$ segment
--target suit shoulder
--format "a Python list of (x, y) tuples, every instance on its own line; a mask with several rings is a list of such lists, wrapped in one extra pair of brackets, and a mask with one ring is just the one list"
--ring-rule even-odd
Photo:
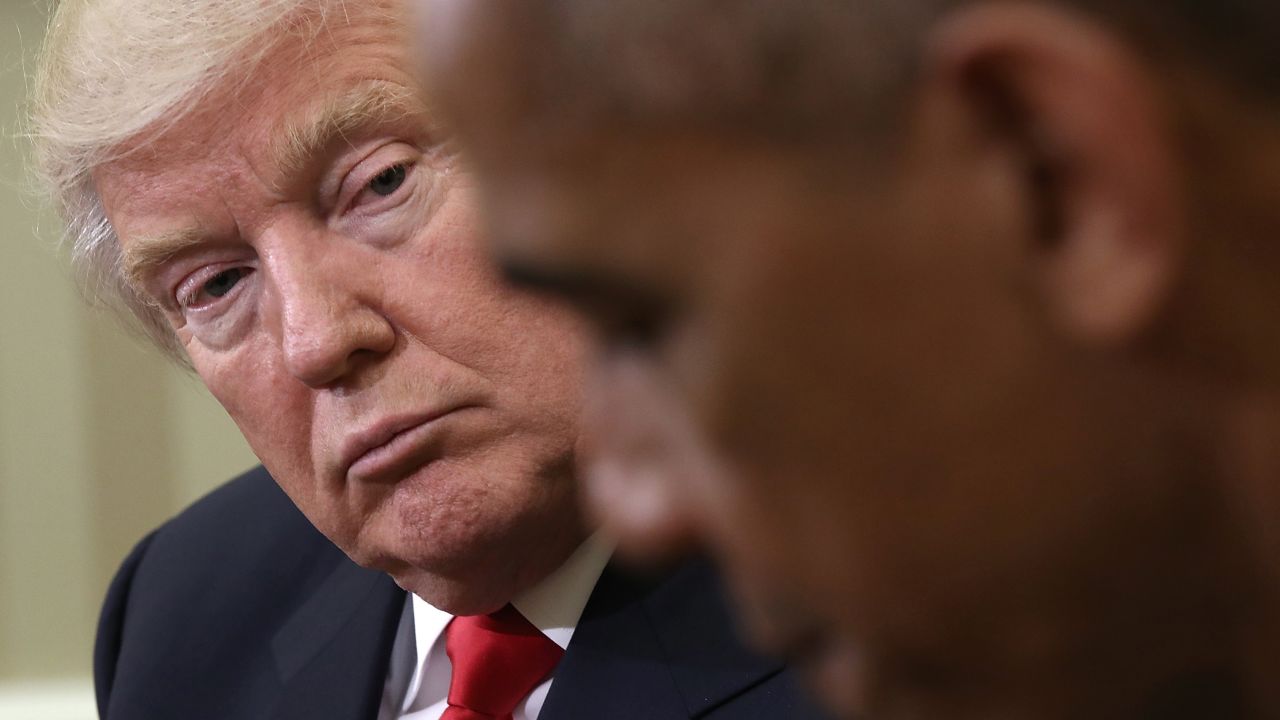
[(314, 584), (346, 557), (312, 526), (261, 466), (238, 476), (188, 507), (145, 539), (131, 557), (130, 604), (162, 599), (172, 607), (204, 608), (220, 599), (244, 603), (252, 589), (264, 595), (278, 592), (289, 596)]
[(314, 534), (314, 529), (265, 469), (258, 466), (225, 483), (191, 505), (159, 528), (157, 540), (162, 543), (218, 541), (262, 539), (262, 535)]
[(260, 467), (227, 482), (143, 539), (123, 564), (109, 592), (99, 626), (95, 668), (99, 706), (105, 718), (255, 717), (274, 700), (278, 681), (272, 640), (338, 569), (355, 565), (313, 527)]

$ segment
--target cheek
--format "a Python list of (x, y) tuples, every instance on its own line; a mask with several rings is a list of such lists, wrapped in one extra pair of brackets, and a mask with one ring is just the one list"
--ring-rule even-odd
[(290, 496), (300, 504), (313, 493), (314, 472), (310, 456), (312, 419), (309, 399), (304, 387), (266, 362), (249, 360), (255, 355), (250, 351), (231, 353), (210, 353), (197, 350), (190, 353), (194, 367), (211, 392), (235, 423), (254, 452)]
[(420, 337), (430, 348), (475, 371), (510, 395), (506, 400), (530, 407), (540, 415), (576, 419), (580, 411), (582, 378), (587, 338), (580, 320), (559, 304), (511, 288), (502, 280), (471, 229), (459, 225), (455, 234), (418, 258), (416, 277), (406, 279), (403, 307), (414, 316)]
[(707, 524), (718, 526), (723, 545), (736, 554), (735, 563), (745, 577), (770, 583), (790, 584), (806, 573), (809, 565), (814, 564), (830, 569), (831, 552), (840, 545), (824, 540), (819, 529), (823, 525), (826, 502), (809, 503), (815, 496), (814, 486), (798, 487), (794, 476), (766, 476), (750, 470), (727, 470), (717, 475), (717, 481), (704, 493), (709, 509)]
[(559, 306), (511, 289), (499, 275), (476, 230), (479, 224), (465, 193), (455, 190), (444, 208), (415, 242), (406, 246), (401, 257), (379, 271), (390, 301), (410, 332), (435, 351), (488, 377), (515, 383), (526, 383), (526, 391), (537, 392), (532, 380), (568, 375), (578, 380), (584, 343), (579, 323)]
[(559, 306), (520, 294), (510, 295), (509, 311), (503, 317), (502, 341), (506, 360), (498, 372), (506, 376), (508, 384), (531, 396), (539, 396), (562, 414), (569, 413), (576, 417), (581, 413), (587, 343), (585, 331), (578, 319)]
[(829, 300), (808, 281), (790, 282), (786, 275), (748, 280), (744, 274), (741, 284), (707, 296), (670, 367), (676, 383), (688, 389), (688, 407), (700, 431), (728, 469), (708, 476), (702, 490), (706, 532), (714, 535), (745, 584), (757, 586), (765, 594), (795, 587), (797, 596), (830, 595), (830, 587), (846, 583), (833, 559), (849, 543), (848, 531), (858, 505), (859, 486), (851, 449), (858, 444), (851, 416), (861, 414), (851, 387), (867, 376), (849, 356), (833, 357), (834, 330), (823, 323), (840, 322)]

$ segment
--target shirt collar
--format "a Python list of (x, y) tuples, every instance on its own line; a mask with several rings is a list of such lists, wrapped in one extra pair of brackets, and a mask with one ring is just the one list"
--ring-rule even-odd
[(513, 599), (512, 604), (527, 620), (563, 649), (567, 648), (587, 602), (613, 552), (615, 542), (604, 539), (598, 531), (588, 538), (560, 567), (538, 583)]
[[(558, 568), (538, 583), (516, 596), (511, 604), (532, 624), (563, 649), (567, 648), (590, 595), (614, 549), (615, 543), (598, 532), (584, 541)], [(414, 628), (419, 668), (425, 663), (429, 652), (454, 616), (436, 608), (417, 596), (411, 594)]]

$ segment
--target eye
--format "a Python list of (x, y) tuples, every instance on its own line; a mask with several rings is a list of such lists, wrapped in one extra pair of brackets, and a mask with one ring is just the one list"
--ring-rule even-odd
[(414, 197), (420, 186), (419, 172), (416, 167), (422, 157), (417, 149), (404, 143), (390, 143), (358, 161), (353, 167), (342, 169), (343, 175), (334, 191), (322, 190), (325, 207), (330, 207), (337, 217), (353, 216), (364, 219), (381, 216), (399, 207)]
[(243, 268), (233, 268), (220, 272), (204, 284), (201, 289), (206, 294), (215, 298), (219, 298), (224, 296), (243, 278), (245, 273)]
[(602, 340), (606, 347), (617, 348), (623, 347), (638, 350), (652, 349), (661, 344), (667, 328), (667, 314), (664, 309), (654, 304), (646, 303), (634, 303), (592, 307), (584, 309), (600, 332)]
[(232, 292), (253, 271), (252, 267), (234, 266), (219, 270), (215, 272), (201, 271), (193, 275), (180, 286), (176, 294), (179, 307), (188, 310), (199, 310)]
[(404, 183), (407, 172), (407, 166), (402, 162), (385, 169), (370, 181), (367, 187), (370, 191), (379, 196), (386, 197), (396, 192)]

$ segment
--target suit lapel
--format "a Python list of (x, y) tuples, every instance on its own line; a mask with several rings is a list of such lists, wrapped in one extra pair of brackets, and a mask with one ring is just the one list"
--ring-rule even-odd
[(392, 645), (404, 605), (404, 592), (384, 573), (363, 569), (341, 556), (333, 573), (277, 633), (272, 643), (282, 687), (280, 699), (272, 717), (281, 720), (326, 717), (340, 717), (355, 720), (374, 720), (387, 674)]
[(724, 592), (717, 575), (706, 562), (691, 563), (651, 593), (645, 601), (657, 637), (667, 656), (672, 678), (680, 693), (690, 718), (698, 718), (780, 672), (784, 668), (781, 660), (761, 656), (746, 648), (740, 640)]
[(782, 664), (762, 659), (743, 648), (737, 640), (715, 575), (705, 563), (693, 562), (658, 583), (634, 578), (611, 566), (606, 568), (583, 613), (565, 657), (559, 667), (539, 720), (572, 720), (589, 716), (616, 720), (681, 720), (700, 717), (777, 673)]
[[(716, 574), (703, 562), (693, 562), (661, 580), (643, 579), (610, 566), (605, 569), (587, 604), (540, 715), (540, 720), (579, 720), (584, 717), (617, 720), (683, 720), (699, 718), (780, 672), (781, 663), (754, 655), (737, 640)], [(340, 717), (355, 720), (374, 720), (386, 680), (389, 660), (406, 596), (386, 574), (360, 568), (340, 555), (331, 574), (278, 632), (272, 643), (282, 688), (274, 720), (313, 720), (317, 717)]]

